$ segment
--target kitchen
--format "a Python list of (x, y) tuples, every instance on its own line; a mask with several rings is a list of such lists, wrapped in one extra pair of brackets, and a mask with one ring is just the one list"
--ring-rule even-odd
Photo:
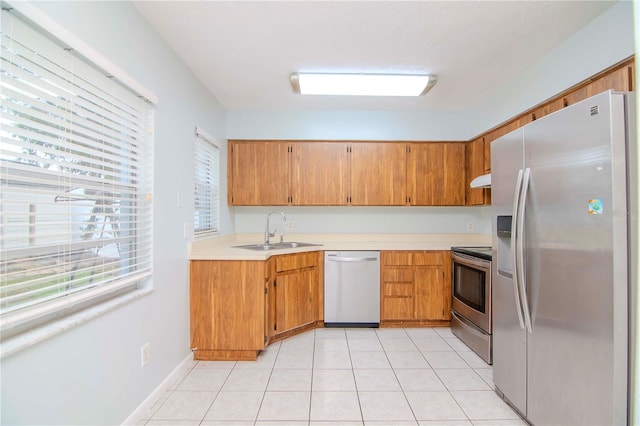
[[(190, 209), (176, 207), (176, 194), (190, 194), (192, 154), (188, 149), (175, 150), (175, 140), (191, 145), (193, 124), (202, 125), (218, 139), (267, 139), (466, 140), (584, 79), (633, 54), (633, 47), (616, 41), (629, 36), (630, 4), (620, 3), (577, 37), (529, 70), (527, 75), (510, 86), (505, 82), (504, 91), (516, 93), (513, 87), (527, 83), (522, 97), (497, 99), (483, 115), (474, 112), (456, 114), (436, 113), (428, 116), (410, 111), (405, 114), (354, 110), (342, 112), (290, 113), (271, 112), (263, 114), (247, 111), (227, 114), (183, 68), (179, 58), (159, 41), (157, 34), (129, 4), (81, 4), (61, 8), (43, 3), (40, 8), (91, 43), (108, 57), (117, 58), (124, 68), (159, 94), (155, 131), (157, 135), (154, 210), (155, 277), (154, 294), (3, 360), (3, 397), (9, 389), (30, 393), (49, 415), (49, 422), (89, 422), (93, 413), (111, 423), (121, 422), (186, 357), (189, 346), (188, 328), (187, 275), (188, 243), (183, 236), (183, 223), (191, 222)], [(294, 223), (294, 233), (381, 233), (380, 226), (384, 222), (384, 233), (466, 233), (470, 222), (475, 232), (488, 235), (490, 231), (490, 207), (416, 207), (409, 209), (401, 207), (283, 208)], [(221, 210), (221, 229), (226, 233), (262, 233), (266, 209), (246, 207), (227, 208), (223, 203)], [(27, 402), (12, 399), (3, 403), (3, 413), (12, 413), (17, 417), (38, 415)], [(609, 43), (601, 57), (587, 59), (584, 46), (601, 37), (603, 32)], [(141, 343), (151, 341), (151, 362), (144, 370), (140, 370), (137, 357)], [(99, 372), (108, 364), (111, 387), (100, 384), (106, 378)], [(177, 117), (188, 124), (183, 130), (174, 129)], [(74, 403), (83, 406), (71, 414), (64, 407)], [(20, 372), (35, 370), (43, 376), (24, 377)], [(194, 104), (183, 113), (177, 112), (187, 103)], [(71, 389), (59, 386), (61, 382), (73, 383)], [(221, 164), (226, 164), (226, 154), (223, 150)], [(186, 82), (171, 81), (173, 75)], [(161, 173), (165, 170), (175, 170), (179, 173)], [(560, 61), (558, 55), (572, 59)], [(122, 28), (113, 34), (112, 28)], [(46, 368), (47, 363), (58, 368)], [(138, 57), (150, 58), (139, 62)], [(453, 125), (463, 121), (465, 126)]]

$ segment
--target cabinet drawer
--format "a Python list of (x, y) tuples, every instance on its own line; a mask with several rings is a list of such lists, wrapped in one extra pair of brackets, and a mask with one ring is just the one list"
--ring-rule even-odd
[(446, 252), (440, 251), (390, 251), (382, 253), (382, 265), (389, 266), (439, 265), (443, 265), (445, 263), (444, 258)]
[(441, 251), (426, 251), (424, 252), (415, 252), (413, 255), (413, 265), (444, 265), (444, 253)]
[(413, 298), (404, 298), (398, 297), (396, 298), (384, 298), (382, 302), (382, 306), (381, 319), (386, 320), (410, 320), (414, 318), (414, 303)]
[(408, 251), (393, 251), (389, 252), (382, 252), (382, 265), (394, 265), (401, 266), (412, 265), (412, 252)]
[(382, 282), (387, 283), (413, 283), (414, 275), (414, 271), (411, 269), (383, 269), (382, 274)]
[(383, 297), (413, 297), (414, 290), (415, 286), (411, 283), (392, 283), (394, 284), (387, 283), (383, 283)]
[(277, 256), (275, 260), (276, 268), (276, 272), (282, 272), (292, 270), (301, 269), (309, 267), (313, 267), (317, 266), (317, 261), (318, 257), (317, 252), (309, 252), (305, 253), (286, 255)]

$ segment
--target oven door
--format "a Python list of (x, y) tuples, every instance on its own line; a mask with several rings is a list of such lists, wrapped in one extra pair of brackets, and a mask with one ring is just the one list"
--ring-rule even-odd
[(477, 258), (454, 252), (452, 255), (453, 271), (452, 296), (452, 309), (460, 315), (464, 317), (489, 334), (491, 334), (491, 262), (486, 260)]

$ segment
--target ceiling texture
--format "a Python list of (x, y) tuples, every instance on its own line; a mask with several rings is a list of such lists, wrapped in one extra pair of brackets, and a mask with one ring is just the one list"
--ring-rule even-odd
[[(378, 110), (424, 110), (463, 111), (477, 108), (485, 97), (504, 82), (513, 80), (523, 71), (614, 4), (612, 1), (394, 1), (134, 1), (135, 6), (227, 111)], [(304, 96), (293, 94), (288, 77), (295, 72), (394, 73), (418, 74), (425, 73), (437, 76), (438, 82), (427, 95), (415, 98), (393, 98)]]

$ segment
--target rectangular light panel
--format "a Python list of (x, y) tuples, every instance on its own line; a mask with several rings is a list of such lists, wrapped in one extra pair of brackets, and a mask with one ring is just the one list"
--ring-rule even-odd
[(291, 82), (296, 92), (301, 94), (316, 95), (376, 96), (419, 96), (427, 92), (435, 82), (434, 76), (424, 75), (400, 75), (378, 74), (330, 74), (296, 73), (291, 75)]

